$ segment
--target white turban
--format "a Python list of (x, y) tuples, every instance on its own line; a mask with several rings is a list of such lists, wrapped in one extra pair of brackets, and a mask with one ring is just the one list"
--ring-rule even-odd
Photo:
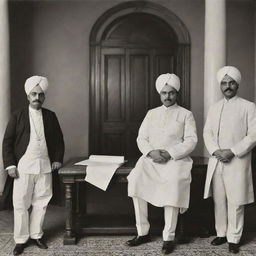
[(227, 75), (233, 79), (239, 84), (240, 84), (241, 80), (241, 75), (240, 71), (236, 68), (232, 66), (224, 66), (224, 67), (220, 69), (217, 73), (217, 79), (219, 84), (220, 84), (224, 77)]
[(38, 76), (33, 76), (29, 78), (26, 81), (24, 86), (26, 94), (28, 95), (35, 86), (39, 85), (40, 87), (43, 91), (45, 93), (48, 88), (48, 81), (46, 77)]
[(178, 92), (180, 89), (180, 81), (179, 77), (174, 74), (166, 73), (168, 74), (161, 74), (156, 80), (156, 90), (158, 91), (159, 95), (161, 91), (166, 84), (171, 86), (177, 90)]

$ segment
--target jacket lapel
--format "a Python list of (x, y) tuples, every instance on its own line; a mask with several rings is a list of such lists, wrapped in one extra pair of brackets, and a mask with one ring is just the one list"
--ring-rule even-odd
[(50, 134), (50, 128), (49, 115), (47, 115), (47, 113), (44, 108), (42, 108), (42, 112), (43, 120), (44, 129), (45, 139), (47, 140), (49, 138)]
[(24, 123), (25, 129), (29, 135), (30, 133), (30, 128), (29, 113), (29, 107), (25, 108), (24, 108), (23, 114), (24, 112)]

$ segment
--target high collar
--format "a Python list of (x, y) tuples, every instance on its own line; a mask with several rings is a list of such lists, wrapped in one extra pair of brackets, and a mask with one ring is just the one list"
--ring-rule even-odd
[(42, 113), (42, 109), (37, 110), (33, 108), (29, 105), (29, 112), (33, 114), (37, 114), (38, 116), (38, 114), (41, 115)]
[(176, 102), (175, 104), (168, 107), (167, 107), (164, 105), (161, 106), (161, 108), (165, 111), (170, 111), (176, 108), (177, 108), (178, 104)]
[(236, 95), (230, 99), (226, 99), (224, 96), (224, 102), (227, 103), (231, 103), (237, 100), (238, 96)]

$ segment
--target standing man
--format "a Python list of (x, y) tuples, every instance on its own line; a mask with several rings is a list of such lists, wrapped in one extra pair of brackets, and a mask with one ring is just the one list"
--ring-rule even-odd
[[(42, 227), (47, 206), (52, 196), (52, 176), (51, 172), (60, 168), (62, 164), (64, 152), (64, 146), (63, 135), (55, 113), (49, 110), (42, 108), (45, 98), (45, 93), (48, 87), (48, 82), (47, 78), (39, 76), (32, 76), (25, 81), (25, 91), (29, 102), (29, 106), (13, 113), (6, 129), (3, 141), (3, 156), (4, 166), (10, 177), (14, 178), (13, 193), (14, 221), (14, 238), (16, 245), (13, 251), (13, 255), (18, 255), (23, 252), (25, 245), (29, 238), (33, 239), (37, 246), (42, 249), (47, 249), (47, 246), (42, 238), (43, 234)], [(29, 217), (29, 208), (32, 208), (31, 212)]]
[(165, 254), (171, 253), (174, 248), (174, 244), (175, 232), (179, 211), (184, 212), (189, 206), (190, 189), (192, 160), (189, 155), (195, 147), (197, 142), (197, 138), (195, 121), (191, 112), (186, 109), (181, 107), (176, 103), (179, 89), (180, 89), (180, 79), (174, 74), (161, 74), (156, 81), (156, 87), (163, 105), (149, 111), (148, 112), (140, 127), (137, 142), (139, 148), (143, 155), (140, 158), (128, 177), (128, 194), (133, 200), (135, 212), (136, 224), (138, 236), (131, 240), (127, 241), (127, 245), (132, 246), (136, 246), (150, 241), (147, 203), (150, 203), (155, 206), (164, 208), (165, 226), (163, 232), (163, 245), (162, 249)]
[(239, 253), (239, 244), (243, 229), (244, 221), (244, 205), (254, 202), (254, 197), (251, 166), (251, 149), (256, 145), (255, 123), (256, 113), (255, 104), (237, 96), (237, 92), (241, 81), (241, 74), (237, 68), (230, 66), (225, 66), (218, 71), (217, 78), (224, 98), (210, 107), (204, 129), (204, 139), (206, 147), (211, 156), (209, 160), (205, 188), (204, 198), (207, 198), (213, 194), (215, 213), (215, 225), (217, 237), (210, 243), (216, 246), (228, 242), (230, 252), (235, 253)]

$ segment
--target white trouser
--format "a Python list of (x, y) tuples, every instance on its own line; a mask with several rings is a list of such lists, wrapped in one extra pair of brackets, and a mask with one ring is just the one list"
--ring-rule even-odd
[(239, 243), (242, 234), (244, 223), (244, 206), (240, 206), (234, 205), (228, 202), (227, 199), (224, 180), (223, 179), (223, 172), (225, 171), (222, 164), (218, 164), (214, 173), (212, 182), (213, 190), (214, 209), (215, 213), (215, 226), (218, 237), (227, 237), (228, 243)]
[[(47, 206), (52, 196), (52, 173), (40, 174), (25, 174), (19, 173), (19, 178), (14, 179), (13, 195), (14, 217), (14, 239), (16, 243), (24, 243), (30, 238), (34, 239), (38, 239), (42, 237), (43, 233), (42, 228)], [(32, 210), (29, 217), (28, 210), (32, 204)]]
[[(148, 221), (148, 203), (144, 200), (140, 198), (134, 197), (133, 196), (133, 201), (134, 205), (136, 222), (137, 231), (139, 236), (143, 236), (148, 234), (149, 232), (150, 225)], [(164, 209), (165, 226), (162, 234), (163, 236), (163, 240), (166, 241), (173, 241), (175, 237), (175, 232), (177, 224), (178, 216), (179, 212), (179, 208), (170, 206), (165, 206)]]

